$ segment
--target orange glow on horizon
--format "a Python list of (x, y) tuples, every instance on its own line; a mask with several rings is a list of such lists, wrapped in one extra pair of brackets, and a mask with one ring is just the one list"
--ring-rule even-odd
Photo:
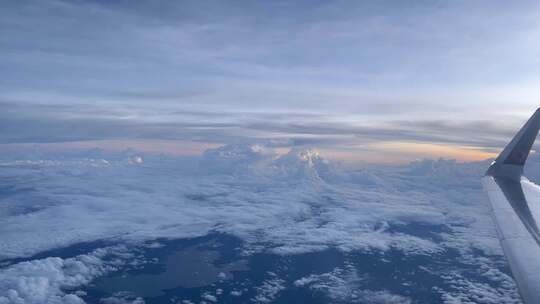
[(437, 157), (450, 158), (462, 161), (478, 161), (496, 157), (497, 153), (483, 151), (481, 147), (474, 147), (438, 144), (405, 142), (386, 142), (373, 145), (374, 149), (399, 151), (408, 154), (423, 155), (431, 157)]
[[(455, 159), (459, 161), (478, 161), (496, 157), (498, 153), (487, 152), (481, 147), (472, 147), (452, 145), (414, 142), (379, 142), (361, 146), (343, 148), (316, 148), (325, 158), (348, 162), (397, 164), (405, 163), (422, 158), (438, 158)], [(107, 152), (118, 152), (131, 148), (141, 152), (157, 154), (161, 153), (180, 156), (194, 156), (202, 154), (205, 150), (220, 147), (223, 143), (198, 142), (194, 141), (174, 140), (128, 139), (120, 139), (118, 140), (98, 140), (52, 143), (36, 143), (0, 144), (0, 150), (6, 151), (23, 149), (27, 150), (37, 147), (46, 151), (81, 150), (100, 148)], [(289, 147), (275, 148), (277, 155), (283, 155), (290, 151)]]
[(411, 161), (423, 158), (437, 158), (454, 159), (461, 162), (474, 161), (481, 161), (487, 159), (496, 157), (498, 153), (487, 152), (481, 147), (472, 147), (442, 144), (405, 142), (381, 142), (371, 144), (355, 149), (340, 150), (332, 149), (321, 149), (322, 155), (328, 158), (349, 162), (356, 162), (377, 163), (394, 164), (407, 163)]

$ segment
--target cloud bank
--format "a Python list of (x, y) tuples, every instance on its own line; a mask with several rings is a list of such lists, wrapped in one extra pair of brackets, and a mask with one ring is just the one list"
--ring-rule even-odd
[[(508, 287), (498, 290), (485, 283), (475, 283), (463, 272), (442, 273), (449, 282), (455, 282), (455, 290), (441, 290), (448, 303), (460, 299), (494, 299), (502, 297), (511, 302), (517, 298), (511, 279), (499, 270), (502, 255), (479, 181), (487, 162), (462, 163), (446, 160), (414, 162), (406, 166), (390, 166), (351, 170), (324, 159), (317, 151), (293, 149), (286, 155), (276, 154), (272, 148), (258, 145), (233, 145), (206, 151), (200, 158), (168, 158), (133, 154), (107, 160), (83, 158), (74, 159), (5, 161), (1, 163), (0, 178), (5, 181), (1, 199), (3, 207), (0, 217), (0, 250), (4, 265), (0, 270), (0, 275), (11, 278), (0, 289), (0, 296), (6, 299), (19, 298), (29, 303), (51, 298), (58, 302), (76, 299), (68, 289), (77, 288), (106, 273), (109, 266), (96, 252), (68, 259), (49, 258), (19, 262), (41, 252), (86, 242), (103, 241), (142, 246), (149, 240), (191, 238), (217, 232), (234, 235), (244, 241), (243, 250), (247, 255), (262, 252), (286, 256), (334, 248), (343, 252), (386, 252), (397, 250), (407, 256), (437, 256), (456, 250), (469, 265), (483, 265), (476, 274)], [(345, 280), (322, 274), (301, 280), (298, 284), (352, 301), (367, 299), (375, 303), (387, 301), (409, 301), (400, 295), (387, 294), (384, 290), (365, 290), (359, 293), (343, 295), (341, 280), (353, 286), (357, 279)], [(277, 288), (274, 293), (261, 287), (260, 300), (271, 299), (278, 294), (282, 283), (269, 281), (268, 286)], [(428, 225), (441, 231), (425, 235), (407, 230), (408, 225)], [(20, 282), (35, 282), (43, 291), (38, 295), (26, 294)], [(478, 258), (477, 251), (494, 259)], [(81, 266), (70, 272), (73, 263)]]

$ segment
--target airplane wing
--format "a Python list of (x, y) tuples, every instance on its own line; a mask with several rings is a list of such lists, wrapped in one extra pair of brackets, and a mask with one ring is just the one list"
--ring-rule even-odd
[(502, 248), (509, 263), (512, 274), (516, 282), (520, 295), (526, 304), (540, 303), (540, 187), (529, 181), (523, 175), (523, 168), (540, 127), (540, 109), (538, 109), (491, 165), (482, 180), (483, 186), (488, 195), (491, 205), (491, 213), (494, 220)]

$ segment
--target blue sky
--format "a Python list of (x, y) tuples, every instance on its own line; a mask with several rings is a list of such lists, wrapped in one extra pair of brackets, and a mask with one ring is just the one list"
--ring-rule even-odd
[(465, 160), (488, 157), (505, 143), (515, 130), (539, 104), (540, 12), (538, 2), (478, 1), (331, 1), (233, 1), (151, 1), (136, 3), (125, 1), (23, 1), (0, 3), (0, 68), (5, 76), (0, 78), (0, 150), (14, 144), (53, 143), (63, 148), (80, 142), (104, 146), (112, 141), (142, 148), (156, 142), (197, 143), (204, 147), (232, 143), (263, 143), (280, 147), (304, 146), (317, 147), (332, 157), (379, 161), (397, 161), (420, 157), (451, 157)]

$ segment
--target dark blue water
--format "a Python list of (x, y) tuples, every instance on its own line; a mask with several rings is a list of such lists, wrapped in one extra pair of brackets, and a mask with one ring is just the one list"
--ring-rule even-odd
[[(450, 250), (432, 255), (406, 255), (398, 250), (363, 252), (358, 251), (344, 252), (334, 249), (290, 256), (283, 256), (267, 253), (243, 254), (243, 242), (239, 239), (225, 234), (213, 234), (203, 237), (186, 240), (162, 241), (163, 247), (143, 249), (146, 259), (157, 259), (156, 263), (145, 264), (142, 270), (128, 267), (98, 279), (87, 288), (85, 300), (91, 303), (97, 303), (103, 298), (122, 292), (128, 291), (131, 295), (143, 297), (147, 303), (171, 303), (171, 299), (175, 301), (189, 300), (195, 303), (202, 301), (206, 292), (218, 297), (219, 303), (253, 303), (253, 299), (260, 293), (259, 287), (269, 280), (279, 279), (283, 288), (273, 299), (273, 303), (325, 303), (348, 302), (347, 298), (331, 298), (326, 291), (295, 286), (294, 282), (306, 276), (332, 272), (338, 267), (344, 269), (353, 269), (361, 279), (355, 281), (354, 289), (384, 290), (393, 294), (410, 297), (416, 303), (436, 303), (442, 301), (440, 290), (451, 291), (454, 287), (442, 278), (440, 274), (453, 270), (458, 270), (467, 275), (469, 280), (486, 283), (495, 288), (499, 287), (497, 282), (488, 282), (477, 272), (477, 266), (462, 261), (459, 252)], [(232, 296), (231, 291), (242, 292)], [(430, 227), (434, 229), (444, 229), (440, 227)], [(504, 266), (502, 271), (509, 272)]]

